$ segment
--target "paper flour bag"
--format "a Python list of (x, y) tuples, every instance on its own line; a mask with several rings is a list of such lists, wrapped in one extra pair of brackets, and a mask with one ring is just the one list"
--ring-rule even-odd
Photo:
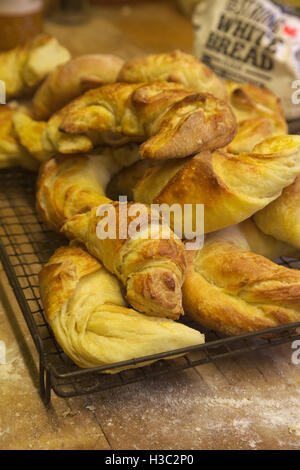
[(205, 0), (197, 5), (193, 17), (193, 24), (195, 31), (195, 55), (223, 78), (240, 82), (251, 82), (268, 87), (281, 99), (286, 118), (290, 120), (300, 118), (300, 19), (295, 9), (284, 7), (270, 0)]

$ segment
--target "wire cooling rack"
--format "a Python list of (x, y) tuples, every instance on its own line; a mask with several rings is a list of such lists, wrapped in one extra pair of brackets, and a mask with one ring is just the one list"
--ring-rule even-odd
[[(52, 389), (59, 396), (66, 397), (82, 395), (119, 386), (147, 378), (196, 366), (221, 359), (288, 342), (300, 338), (300, 322), (280, 327), (235, 337), (222, 337), (211, 331), (200, 330), (206, 334), (206, 343), (187, 348), (135, 359), (92, 369), (82, 369), (75, 365), (63, 352), (58, 344), (44, 316), (39, 293), (38, 274), (41, 268), (49, 259), (55, 249), (67, 243), (65, 238), (47, 230), (37, 217), (35, 209), (35, 196), (36, 174), (22, 169), (0, 170), (0, 257), (7, 276), (18, 302), (38, 352), (41, 396), (46, 405), (50, 402)], [(105, 370), (133, 365), (137, 367), (113, 374), (104, 374)], [(290, 267), (296, 267), (296, 261), (283, 259), (280, 262)], [(189, 321), (188, 325), (199, 329), (199, 325)], [(142, 365), (149, 360), (154, 362), (146, 366)], [(172, 358), (180, 353), (180, 357)]]

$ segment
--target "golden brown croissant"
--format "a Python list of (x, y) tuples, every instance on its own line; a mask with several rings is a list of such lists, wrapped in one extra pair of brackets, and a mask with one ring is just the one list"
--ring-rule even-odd
[(12, 107), (9, 105), (1, 105), (0, 110), (0, 168), (5, 168), (18, 166), (35, 171), (38, 169), (38, 162), (26, 149), (21, 143), (18, 138), (13, 125), (13, 117), (19, 112), (17, 108)]
[[(42, 167), (38, 180), (37, 209), (42, 219), (47, 225), (56, 230), (62, 228), (62, 232), (70, 238), (78, 240), (86, 246), (89, 252), (102, 262), (107, 269), (118, 277), (126, 287), (128, 300), (133, 307), (148, 314), (178, 318), (182, 312), (181, 288), (186, 265), (184, 244), (171, 233), (166, 223), (159, 219), (156, 225), (150, 225), (150, 208), (144, 205), (141, 209), (149, 224), (148, 229), (143, 225), (137, 239), (129, 235), (130, 224), (135, 218), (131, 205), (126, 206), (121, 203), (110, 201), (105, 195), (105, 189), (112, 173), (119, 168), (122, 160), (122, 149), (113, 152), (110, 148), (107, 154), (89, 156), (61, 157), (51, 160)], [(105, 219), (105, 212), (97, 217), (98, 207), (106, 209), (105, 203), (116, 210), (116, 232), (113, 238), (99, 239), (97, 230), (98, 224)], [(152, 228), (156, 229), (156, 238), (150, 239), (149, 235), (154, 236)], [(137, 153), (131, 152), (131, 159), (137, 158)], [(119, 158), (115, 157), (114, 152), (120, 153)]]
[(216, 97), (223, 100), (227, 100), (227, 91), (224, 82), (210, 69), (195, 56), (185, 53), (179, 50), (176, 50), (170, 53), (150, 54), (131, 59), (124, 64), (118, 76), (118, 81), (132, 83), (144, 82), (165, 81), (180, 83), (193, 91), (205, 93), (210, 93)]
[(140, 157), (152, 159), (182, 158), (196, 153), (202, 149), (212, 149), (222, 147), (229, 143), (235, 134), (236, 128), (236, 121), (229, 105), (209, 94), (202, 94), (191, 91), (179, 84), (166, 82), (157, 82), (149, 84), (130, 84), (120, 83), (109, 85), (96, 89), (90, 90), (72, 102), (50, 118), (44, 134), (44, 147), (50, 151), (70, 154), (90, 151), (95, 146), (103, 144), (119, 146), (131, 141), (143, 143), (140, 148)]
[(238, 127), (237, 134), (227, 147), (228, 152), (239, 154), (245, 152), (251, 152), (255, 146), (267, 138), (287, 134), (288, 130), (287, 123), (285, 119), (282, 106), (280, 100), (269, 89), (260, 87), (251, 83), (244, 83), (242, 84), (230, 81), (225, 81), (231, 107), (237, 119)]
[(70, 54), (67, 49), (62, 46), (55, 38), (45, 34), (42, 34), (29, 41), (25, 44), (14, 49), (0, 54), (0, 79), (6, 84), (6, 98), (10, 99), (15, 97), (26, 96), (32, 93), (45, 77), (59, 65), (70, 59)]
[[(135, 201), (150, 204), (178, 204), (184, 209), (184, 204), (204, 204), (204, 233), (211, 232), (229, 226), (234, 225), (248, 218), (280, 196), (283, 188), (289, 186), (300, 173), (300, 136), (282, 136), (268, 139), (254, 148), (253, 152), (237, 155), (218, 150), (212, 152), (202, 152), (191, 158), (180, 160), (172, 160), (159, 164), (153, 165), (147, 169), (146, 163), (138, 162), (121, 172), (109, 185), (109, 193), (127, 193), (126, 188), (131, 184), (135, 184), (132, 191)], [(195, 210), (192, 216), (194, 222)], [(183, 215), (183, 225), (185, 219)]]
[(254, 215), (254, 220), (257, 226), (266, 234), (271, 235), (276, 238), (292, 245), (298, 249), (300, 249), (300, 177), (297, 177), (293, 184), (283, 190), (282, 195), (262, 210), (258, 212)]
[(49, 75), (36, 92), (33, 101), (34, 114), (36, 118), (46, 120), (55, 112), (80, 95), (87, 90), (92, 88), (96, 88), (102, 85), (116, 82), (118, 74), (123, 64), (123, 60), (113, 55), (95, 54), (88, 54), (74, 58), (58, 67)]
[[(51, 327), (58, 342), (64, 351), (78, 366), (86, 368), (107, 365), (136, 358), (200, 344), (204, 343), (204, 336), (198, 331), (171, 320), (143, 315), (126, 306), (119, 283), (101, 264), (79, 246), (59, 248), (39, 274), (41, 296), (46, 318)], [(110, 373), (119, 372), (119, 368), (104, 371)]]
[(183, 295), (183, 303), (186, 314), (206, 327), (228, 335), (237, 335), (253, 331), (270, 328), (286, 324), (300, 321), (300, 271), (280, 266), (264, 257), (240, 247), (238, 243), (222, 239), (222, 233), (221, 236), (208, 237), (202, 250), (186, 252), (189, 259), (186, 276), (182, 291)]

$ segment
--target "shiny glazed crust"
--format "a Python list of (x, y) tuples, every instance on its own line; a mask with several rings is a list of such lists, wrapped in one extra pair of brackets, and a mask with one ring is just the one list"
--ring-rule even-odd
[(50, 119), (44, 133), (44, 147), (53, 152), (58, 151), (62, 153), (76, 153), (90, 151), (94, 146), (105, 144), (120, 146), (131, 141), (142, 143), (140, 150), (140, 158), (155, 159), (182, 158), (194, 154), (203, 149), (212, 149), (223, 147), (231, 141), (236, 131), (236, 121), (230, 107), (226, 102), (219, 100), (211, 95), (192, 92), (179, 84), (166, 82), (157, 82), (149, 84), (133, 84), (117, 83), (88, 91), (55, 114)]
[(190, 252), (187, 272), (183, 288), (183, 303), (186, 314), (204, 326), (228, 335), (237, 335), (253, 331), (270, 328), (293, 322), (300, 322), (300, 272), (276, 264), (262, 256), (241, 248), (231, 241), (213, 240), (207, 242), (202, 250), (194, 253)]

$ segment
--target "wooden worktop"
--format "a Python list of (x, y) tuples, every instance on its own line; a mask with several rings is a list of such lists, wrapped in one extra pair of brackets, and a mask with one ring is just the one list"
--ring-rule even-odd
[[(7, 363), (0, 366), (0, 449), (205, 449), (297, 449), (300, 444), (300, 408), (299, 403), (300, 365), (293, 365), (291, 361), (292, 348), (290, 344), (232, 359), (228, 359), (162, 377), (83, 397), (64, 399), (52, 394), (51, 404), (47, 409), (42, 403), (39, 394), (37, 355), (25, 322), (2, 269), (0, 289), (0, 339), (6, 342), (7, 350)], [(191, 53), (193, 46), (193, 32), (190, 22), (176, 10), (173, 2), (145, 2), (140, 6), (117, 8), (102, 7), (95, 10), (87, 23), (77, 26), (63, 26), (48, 22), (45, 29), (54, 35), (76, 55), (89, 52), (113, 53), (125, 58), (148, 52), (163, 52), (179, 48)]]

